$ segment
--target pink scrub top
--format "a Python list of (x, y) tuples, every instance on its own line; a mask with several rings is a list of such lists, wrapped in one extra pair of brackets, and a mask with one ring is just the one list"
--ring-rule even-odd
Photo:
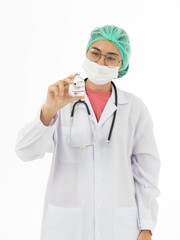
[(109, 92), (99, 91), (89, 88), (86, 85), (85, 87), (86, 93), (89, 99), (94, 112), (97, 120), (99, 122), (100, 117), (108, 100), (112, 93), (113, 92)]

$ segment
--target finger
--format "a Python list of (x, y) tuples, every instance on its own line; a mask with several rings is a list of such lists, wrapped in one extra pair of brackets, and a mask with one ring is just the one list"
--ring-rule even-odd
[(68, 78), (73, 79), (75, 76), (76, 75), (72, 74), (67, 77)]
[(59, 94), (59, 92), (57, 87), (53, 85), (50, 85), (48, 88), (48, 93), (49, 93), (53, 92), (56, 98)]
[(64, 94), (64, 84), (63, 80), (60, 80), (58, 84), (60, 95), (61, 96), (65, 95)]
[[(58, 83), (60, 91), (60, 95), (63, 96), (64, 94), (65, 88), (64, 87), (70, 84), (73, 84), (73, 79), (70, 78), (68, 77), (64, 79), (59, 81)], [(74, 77), (73, 78), (76, 76), (74, 74)]]
[(64, 80), (59, 80), (54, 84), (58, 85), (59, 83), (59, 81), (64, 81), (64, 85), (66, 85), (72, 82), (75, 77), (75, 75), (69, 75), (69, 76), (63, 79)]

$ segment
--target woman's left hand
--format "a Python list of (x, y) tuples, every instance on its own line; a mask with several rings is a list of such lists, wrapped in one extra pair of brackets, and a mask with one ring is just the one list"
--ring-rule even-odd
[(151, 240), (151, 235), (152, 237), (151, 232), (150, 230), (149, 230), (142, 230), (139, 235), (137, 240)]

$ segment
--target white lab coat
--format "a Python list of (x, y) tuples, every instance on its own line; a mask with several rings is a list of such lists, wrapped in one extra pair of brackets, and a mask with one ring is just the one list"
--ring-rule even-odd
[[(74, 149), (69, 146), (67, 140), (69, 130), (71, 109), (74, 102), (69, 103), (65, 107), (58, 111), (48, 126), (43, 125), (40, 119), (41, 108), (45, 101), (42, 103), (34, 120), (23, 127), (18, 134), (15, 151), (19, 158), (26, 162), (36, 159), (43, 158), (46, 152), (53, 152), (52, 163), (46, 190), (42, 221), (41, 240), (121, 240), (137, 240), (139, 234), (141, 229), (150, 229), (153, 235), (156, 226), (159, 207), (157, 200), (160, 192), (157, 186), (159, 177), (160, 165), (160, 161), (153, 131), (153, 123), (149, 112), (143, 101), (135, 95), (129, 92), (121, 90), (117, 86), (118, 100), (118, 107), (115, 106), (114, 93), (114, 87), (105, 107), (98, 123), (87, 95), (85, 95), (85, 100), (89, 107), (91, 113), (93, 126), (95, 131), (95, 145), (82, 149)], [(87, 112), (84, 104), (77, 104), (74, 115), (74, 120), (72, 130), (72, 140), (73, 144), (81, 144), (90, 142), (91, 131)], [(117, 108), (117, 113), (114, 128), (112, 133), (110, 146), (107, 148), (105, 142), (108, 136), (113, 117), (113, 113)]]

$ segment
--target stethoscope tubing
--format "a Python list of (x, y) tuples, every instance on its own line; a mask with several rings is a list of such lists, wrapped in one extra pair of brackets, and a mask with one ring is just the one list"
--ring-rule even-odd
[[(91, 116), (91, 114), (88, 106), (86, 102), (81, 100), (81, 99), (79, 100), (75, 103), (74, 104), (72, 108), (71, 115), (71, 120), (74, 116), (74, 113), (76, 104), (81, 103), (85, 104), (89, 117)], [(112, 134), (112, 131), (114, 126), (117, 110), (117, 109), (114, 111), (113, 118), (110, 129), (107, 141), (108, 145), (110, 143), (110, 139)], [(115, 94), (115, 104), (117, 107), (117, 90), (115, 85), (113, 81), (111, 81), (112, 84), (114, 88)], [(86, 78), (83, 80), (85, 81), (88, 79)]]

